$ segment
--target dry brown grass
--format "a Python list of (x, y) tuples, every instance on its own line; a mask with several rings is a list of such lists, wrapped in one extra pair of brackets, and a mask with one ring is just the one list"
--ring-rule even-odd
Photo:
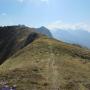
[(23, 49), (17, 53), (0, 66), (0, 78), (1, 82), (4, 78), (10, 85), (15, 84), (17, 85), (17, 90), (90, 90), (90, 60), (89, 62), (90, 56), (90, 50), (89, 50), (72, 45), (68, 44), (44, 37), (34, 41), (34, 42)]

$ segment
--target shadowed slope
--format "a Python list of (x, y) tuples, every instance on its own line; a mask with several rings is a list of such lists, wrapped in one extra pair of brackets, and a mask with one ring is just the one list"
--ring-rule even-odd
[(24, 47), (28, 44), (32, 42), (34, 40), (38, 38), (39, 35), (36, 31), (35, 33), (35, 29), (26, 27), (24, 26), (8, 26), (4, 27), (0, 27), (0, 64), (4, 62), (5, 60), (16, 52), (20, 49)]

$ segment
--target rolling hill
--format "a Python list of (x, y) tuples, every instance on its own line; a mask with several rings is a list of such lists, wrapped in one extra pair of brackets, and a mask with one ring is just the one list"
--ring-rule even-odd
[[(0, 87), (4, 79), (4, 82), (11, 86), (14, 85), (18, 86), (17, 87), (17, 90), (90, 90), (90, 51), (89, 49), (84, 48), (74, 45), (73, 45), (49, 38), (46, 36), (37, 34), (39, 35), (38, 39), (37, 37), (31, 42), (27, 44), (27, 45), (20, 49), (8, 58), (0, 65)], [(30, 36), (30, 39), (25, 39), (29, 41), (31, 38)], [(35, 31), (34, 33), (36, 33)], [(21, 43), (20, 45), (22, 45)]]

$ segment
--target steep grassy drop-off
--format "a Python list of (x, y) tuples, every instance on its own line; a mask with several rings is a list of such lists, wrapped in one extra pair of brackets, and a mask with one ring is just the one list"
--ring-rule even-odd
[(90, 54), (90, 50), (85, 50), (87, 49), (82, 48), (72, 45), (57, 41), (52, 39), (48, 39), (47, 37), (43, 37), (42, 35), (42, 37), (38, 39), (33, 41), (32, 43), (15, 54), (10, 58), (3, 63), (0, 67), (0, 83), (3, 79), (4, 80), (10, 84), (10, 85), (15, 84), (17, 85), (17, 90), (90, 90)]
[(0, 64), (2, 64), (5, 60), (11, 56), (19, 50), (23, 48), (27, 45), (32, 42), (40, 36), (40, 34), (36, 32), (34, 28), (29, 28), (25, 26), (7, 26), (3, 27), (0, 27)]

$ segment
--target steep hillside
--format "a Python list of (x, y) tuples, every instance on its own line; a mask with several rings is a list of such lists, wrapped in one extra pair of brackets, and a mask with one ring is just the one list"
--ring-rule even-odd
[(33, 40), (38, 38), (40, 35), (34, 30), (36, 29), (30, 28), (23, 26), (19, 25), (21, 26), (10, 26), (0, 27), (0, 64), (4, 62), (5, 60), (16, 52), (20, 49), (27, 45), (27, 44), (32, 42)]
[(53, 37), (50, 31), (48, 31), (50, 30), (45, 27), (43, 26), (41, 27), (36, 29), (38, 33), (39, 31), (40, 33), (45, 35), (49, 37), (50, 38), (52, 38)]
[(0, 68), (0, 82), (1, 84), (4, 79), (6, 81), (3, 81), (10, 85), (17, 85), (17, 90), (90, 90), (90, 54), (90, 50), (89, 50), (65, 43), (57, 41), (52, 39), (48, 39), (47, 37), (43, 36), (42, 37), (35, 40), (30, 44), (15, 54), (1, 65)]

